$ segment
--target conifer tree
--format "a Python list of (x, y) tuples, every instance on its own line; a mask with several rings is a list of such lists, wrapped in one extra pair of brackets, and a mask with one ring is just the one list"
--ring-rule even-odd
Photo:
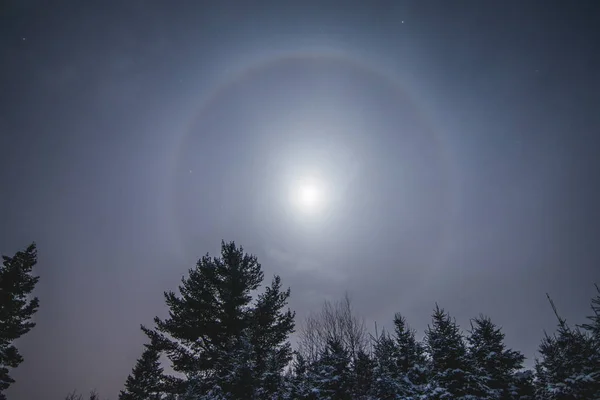
[(373, 381), (372, 393), (374, 398), (381, 399), (398, 399), (402, 394), (402, 389), (400, 385), (400, 377), (397, 366), (398, 352), (393, 338), (387, 333), (384, 330), (379, 337), (375, 339), (374, 350), (374, 363)]
[(585, 333), (576, 328), (574, 329), (567, 326), (559, 326), (554, 336), (546, 335), (539, 346), (540, 359), (536, 360), (537, 387), (536, 392), (539, 397), (547, 400), (572, 399), (590, 399), (594, 397), (598, 389), (598, 382), (597, 377), (594, 373), (594, 365), (590, 362), (593, 349), (590, 339)]
[(279, 277), (275, 277), (270, 287), (253, 302), (252, 295), (260, 286), (264, 278), (261, 266), (255, 256), (247, 254), (233, 242), (228, 243), (222, 242), (220, 257), (211, 258), (208, 254), (199, 260), (195, 268), (189, 271), (189, 276), (182, 279), (178, 295), (173, 292), (165, 292), (166, 303), (170, 310), (168, 319), (155, 318), (156, 329), (142, 328), (156, 347), (166, 353), (174, 370), (185, 376), (179, 391), (185, 392), (186, 380), (193, 380), (196, 392), (205, 395), (211, 392), (218, 392), (231, 399), (266, 398), (278, 390), (279, 379), (274, 378), (274, 374), (280, 374), (291, 359), (291, 349), (287, 340), (294, 327), (294, 312), (281, 310), (286, 306), (290, 290), (282, 291)]
[(557, 332), (552, 336), (546, 334), (539, 347), (540, 359), (536, 360), (537, 385), (536, 390), (538, 397), (549, 400), (576, 399), (592, 399), (597, 397), (600, 392), (599, 378), (595, 372), (599, 368), (595, 365), (597, 350), (593, 339), (589, 334), (578, 327), (572, 328), (560, 317), (552, 300), (547, 296), (558, 320)]
[(294, 315), (289, 311), (285, 313), (280, 312), (287, 304), (287, 300), (290, 295), (290, 289), (282, 291), (280, 276), (275, 276), (270, 287), (266, 288), (264, 293), (258, 296), (255, 306), (250, 312), (251, 321), (249, 331), (250, 343), (254, 350), (256, 384), (260, 387), (259, 398), (265, 398), (279, 392), (283, 383), (282, 372), (292, 359), (292, 352), (291, 345), (287, 340), (289, 335), (294, 329)]
[(300, 352), (295, 352), (294, 359), (292, 366), (291, 382), (289, 394), (289, 398), (293, 400), (300, 400), (315, 399), (317, 391), (315, 381), (313, 381), (312, 366)]
[(494, 324), (489, 317), (481, 316), (472, 320), (470, 334), (467, 339), (469, 344), (469, 360), (476, 373), (482, 380), (489, 389), (487, 397), (494, 399), (509, 400), (511, 397), (511, 389), (515, 373), (522, 369), (525, 358), (520, 352), (507, 349), (504, 343), (504, 335), (499, 327)]
[(511, 398), (513, 400), (535, 400), (536, 396), (534, 382), (534, 375), (533, 371), (529, 370), (523, 370), (515, 373), (512, 380), (512, 385), (510, 390)]
[(591, 301), (591, 307), (593, 314), (587, 317), (590, 322), (582, 325), (582, 328), (589, 332), (594, 338), (598, 342), (600, 342), (600, 287), (596, 284), (595, 286), (597, 293), (595, 297)]
[(418, 399), (424, 392), (427, 381), (427, 363), (424, 346), (416, 340), (415, 332), (409, 328), (405, 318), (397, 313), (394, 318), (394, 333), (392, 337), (384, 331), (375, 344), (375, 361), (376, 365), (374, 370), (375, 380), (373, 393), (376, 398), (389, 399)]
[(403, 396), (406, 398), (418, 398), (422, 394), (427, 381), (427, 363), (424, 346), (416, 339), (414, 330), (410, 329), (404, 317), (397, 313), (394, 318), (395, 334), (395, 342), (398, 356), (396, 364), (400, 375), (402, 376)]
[(5, 399), (4, 391), (15, 381), (9, 374), (10, 368), (16, 368), (23, 362), (23, 358), (13, 343), (19, 338), (30, 331), (35, 325), (31, 318), (37, 312), (39, 305), (38, 297), (29, 298), (40, 278), (32, 274), (33, 268), (37, 262), (37, 251), (35, 242), (22, 251), (18, 251), (13, 257), (2, 256), (3, 261), (0, 267), (0, 399)]
[(163, 369), (160, 363), (160, 354), (155, 348), (150, 345), (145, 345), (145, 349), (132, 370), (132, 372), (128, 377), (125, 384), (125, 390), (121, 391), (119, 395), (119, 400), (158, 400), (162, 399), (165, 389), (165, 384), (163, 376)]
[(352, 381), (353, 385), (352, 392), (352, 398), (356, 400), (363, 400), (368, 399), (373, 387), (373, 378), (374, 362), (370, 355), (365, 350), (359, 350), (356, 355), (351, 367)]
[(467, 349), (464, 339), (456, 322), (442, 309), (436, 305), (432, 319), (432, 325), (426, 330), (426, 343), (431, 359), (431, 376), (427, 393), (428, 399), (463, 399), (472, 398), (485, 399), (486, 389), (473, 372), (467, 357)]
[(350, 368), (350, 356), (348, 352), (340, 341), (336, 339), (330, 339), (322, 355), (318, 361), (311, 366), (311, 374), (309, 381), (314, 385), (308, 398), (322, 400), (348, 400), (352, 399), (352, 386)]
[[(595, 286), (597, 293), (595, 297), (591, 301), (591, 306), (593, 314), (587, 317), (590, 323), (583, 324), (582, 327), (591, 337), (592, 354), (590, 362), (592, 369), (591, 377), (594, 379), (597, 384), (600, 384), (600, 287), (596, 284)], [(595, 394), (595, 398), (600, 398), (600, 387), (596, 386), (597, 388)]]

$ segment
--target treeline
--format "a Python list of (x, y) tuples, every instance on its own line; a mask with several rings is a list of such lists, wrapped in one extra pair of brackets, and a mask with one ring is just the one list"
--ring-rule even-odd
[[(258, 260), (233, 243), (222, 242), (220, 257), (203, 256), (182, 280), (177, 292), (164, 293), (169, 315), (167, 319), (155, 318), (153, 327), (141, 326), (147, 341), (119, 396), (120, 400), (235, 400), (239, 399), (306, 400), (365, 400), (420, 399), (551, 400), (600, 399), (600, 289), (591, 304), (593, 313), (583, 326), (570, 326), (560, 317), (551, 301), (558, 320), (556, 332), (542, 338), (533, 370), (524, 369), (524, 354), (506, 347), (503, 332), (487, 317), (482, 315), (472, 320), (469, 328), (464, 333), (448, 312), (436, 305), (423, 338), (419, 339), (401, 314), (394, 315), (392, 331), (368, 333), (363, 322), (354, 313), (348, 296), (338, 303), (325, 302), (321, 312), (309, 316), (298, 330), (299, 344), (294, 351), (288, 339), (295, 330), (295, 314), (287, 306), (290, 290), (284, 287), (277, 275), (263, 288), (264, 275)], [(37, 300), (28, 306), (19, 293), (30, 293), (38, 279), (31, 275), (31, 266), (35, 264), (35, 247), (6, 259), (0, 274), (0, 295), (2, 300), (14, 297), (10, 307), (0, 306), (1, 322), (18, 320), (31, 329), (30, 317), (37, 307)], [(0, 355), (0, 377), (8, 377), (8, 368), (19, 364), (6, 357), (17, 350), (11, 344), (16, 335), (6, 336), (2, 330)], [(28, 283), (15, 291), (5, 278), (12, 269), (12, 277)], [(162, 355), (166, 356), (175, 375), (166, 374), (160, 361)], [(83, 399), (72, 392), (69, 399)], [(15, 268), (22, 268), (22, 274), (14, 273)], [(23, 316), (15, 319), (19, 309)], [(99, 397), (93, 392), (90, 399)]]

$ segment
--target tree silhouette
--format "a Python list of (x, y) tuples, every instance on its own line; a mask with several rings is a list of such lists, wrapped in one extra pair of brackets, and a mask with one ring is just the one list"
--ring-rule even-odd
[(23, 362), (23, 358), (13, 343), (19, 338), (30, 331), (36, 325), (31, 319), (38, 309), (39, 301), (37, 297), (29, 298), (39, 280), (38, 276), (33, 276), (32, 271), (37, 262), (37, 253), (36, 244), (34, 242), (24, 250), (18, 252), (12, 257), (2, 256), (3, 262), (0, 268), (0, 400), (6, 399), (4, 392), (15, 380), (9, 376), (9, 368), (16, 368)]

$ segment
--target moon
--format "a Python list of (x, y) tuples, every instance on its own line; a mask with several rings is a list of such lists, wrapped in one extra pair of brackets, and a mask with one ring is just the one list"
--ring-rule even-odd
[(311, 177), (305, 177), (307, 178), (300, 179), (293, 184), (290, 197), (293, 204), (298, 211), (304, 214), (315, 214), (321, 211), (326, 204), (327, 197), (324, 183), (318, 179)]

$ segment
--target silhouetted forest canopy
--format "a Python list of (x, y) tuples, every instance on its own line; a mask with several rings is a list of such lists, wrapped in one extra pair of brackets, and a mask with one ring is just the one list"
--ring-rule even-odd
[[(363, 320), (356, 315), (348, 295), (338, 302), (324, 302), (322, 309), (298, 323), (287, 304), (291, 293), (278, 275), (266, 282), (262, 268), (256, 257), (247, 253), (233, 242), (222, 242), (219, 257), (203, 256), (181, 281), (178, 290), (163, 293), (169, 312), (167, 319), (155, 318), (153, 326), (140, 326), (147, 339), (119, 395), (119, 400), (232, 400), (236, 399), (327, 400), (359, 399), (364, 400), (442, 400), (446, 399), (535, 400), (600, 399), (600, 287), (591, 302), (592, 312), (584, 325), (570, 326), (558, 313), (552, 299), (548, 298), (557, 318), (556, 331), (541, 338), (538, 357), (532, 370), (524, 368), (525, 355), (506, 346), (504, 333), (490, 318), (483, 315), (473, 318), (468, 329), (462, 330), (448, 311), (436, 304), (423, 338), (419, 339), (402, 314), (393, 315), (393, 330), (369, 333)], [(6, 399), (5, 392), (14, 382), (9, 373), (24, 360), (15, 345), (16, 340), (36, 326), (31, 319), (38, 309), (39, 301), (32, 295), (39, 278), (32, 273), (37, 261), (37, 247), (33, 244), (11, 257), (4, 256), (0, 274), (0, 399)], [(95, 391), (86, 396), (74, 392), (66, 396), (67, 400), (100, 399)], [(289, 337), (295, 332), (298, 336), (298, 345), (293, 349)], [(167, 374), (161, 360), (164, 356), (174, 374)]]

